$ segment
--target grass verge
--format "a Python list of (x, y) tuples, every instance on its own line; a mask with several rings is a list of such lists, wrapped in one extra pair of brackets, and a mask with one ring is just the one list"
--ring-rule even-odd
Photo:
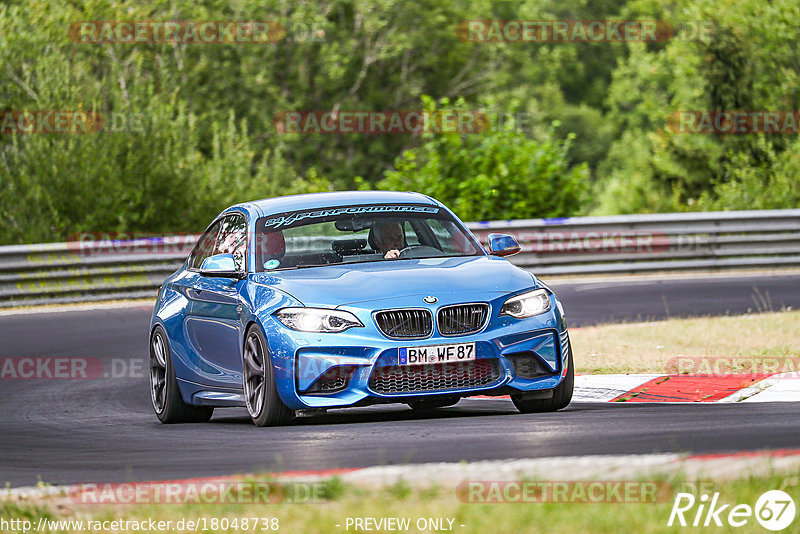
[[(690, 531), (703, 493), (711, 499), (719, 491), (718, 505), (730, 504), (720, 516), (723, 527), (712, 527), (713, 532), (764, 532), (753, 515), (743, 527), (727, 526), (727, 514), (737, 503), (753, 507), (764, 492), (777, 489), (785, 491), (797, 502), (800, 497), (800, 470), (764, 476), (753, 476), (720, 482), (708, 480), (687, 481), (679, 476), (649, 479), (669, 488), (668, 492), (658, 494), (654, 502), (596, 503), (576, 501), (570, 492), (562, 502), (478, 503), (465, 502), (466, 496), (451, 487), (415, 487), (404, 482), (379, 489), (366, 489), (348, 485), (334, 478), (323, 483), (322, 499), (315, 503), (242, 504), (98, 505), (54, 504), (52, 498), (32, 504), (4, 501), (0, 502), (0, 519), (26, 519), (35, 525), (42, 516), (51, 520), (84, 521), (84, 524), (62, 524), (60, 528), (47, 528), (39, 532), (91, 532), (89, 521), (102, 522), (118, 520), (135, 521), (172, 521), (172, 527), (159, 530), (165, 532), (176, 531), (179, 520), (204, 521), (208, 532), (272, 532), (276, 531), (293, 533), (384, 532), (397, 531), (389, 528), (354, 529), (353, 518), (408, 518), (411, 532), (451, 531), (465, 534), (495, 532), (556, 532), (563, 534), (638, 532), (652, 533)], [(666, 526), (678, 491), (687, 491), (697, 498), (697, 504), (684, 514), (689, 527)], [(231, 526), (236, 518), (264, 518), (268, 521), (256, 527)], [(138, 528), (116, 528), (117, 532), (143, 532)], [(432, 528), (429, 519), (439, 520), (441, 528)], [(800, 521), (797, 517), (787, 532), (793, 532)]]
[(800, 356), (800, 310), (739, 316), (689, 318), (643, 323), (602, 325), (573, 329), (570, 333), (574, 354), (576, 372), (587, 374), (612, 373), (664, 373), (669, 359), (684, 357), (767, 358)]

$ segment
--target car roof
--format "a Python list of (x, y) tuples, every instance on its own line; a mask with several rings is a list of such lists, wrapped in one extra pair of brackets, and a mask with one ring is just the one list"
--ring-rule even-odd
[(411, 192), (379, 191), (341, 191), (339, 192), (329, 192), (305, 194), (277, 197), (242, 203), (227, 209), (225, 212), (236, 209), (250, 211), (253, 216), (264, 216), (279, 213), (300, 210), (366, 204), (389, 204), (393, 203), (408, 204), (421, 204), (443, 206), (438, 202), (423, 194)]

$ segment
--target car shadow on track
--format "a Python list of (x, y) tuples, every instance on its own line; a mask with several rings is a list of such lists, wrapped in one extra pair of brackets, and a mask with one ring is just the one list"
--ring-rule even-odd
[[(333, 409), (324, 413), (305, 415), (294, 419), (288, 426), (336, 425), (399, 421), (415, 421), (470, 418), (492, 416), (522, 416), (508, 400), (492, 400), (470, 401), (461, 401), (457, 406), (435, 409), (423, 412), (416, 412), (403, 404), (389, 404), (356, 408)], [(218, 411), (211, 420), (211, 424), (252, 425), (250, 418), (237, 410), (236, 414), (230, 411)], [(556, 413), (542, 414), (533, 414), (532, 416), (550, 417), (575, 411), (582, 411), (588, 407), (587, 402), (576, 405), (572, 405)]]

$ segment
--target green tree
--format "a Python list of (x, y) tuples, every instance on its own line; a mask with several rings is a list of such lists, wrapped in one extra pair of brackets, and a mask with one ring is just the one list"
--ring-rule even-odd
[[(422, 144), (418, 147), (405, 151), (379, 185), (383, 189), (418, 191), (431, 195), (449, 205), (464, 221), (548, 217), (578, 214), (583, 211), (588, 174), (586, 165), (569, 166), (568, 155), (573, 136), (569, 134), (566, 139), (556, 139), (552, 131), (547, 141), (539, 142), (516, 130), (512, 122), (502, 128), (492, 127), (483, 132), (467, 134), (454, 133), (438, 134), (428, 133), (422, 134)], [(431, 98), (422, 99), (427, 112), (465, 110), (465, 102), (461, 100), (452, 105), (444, 98), (437, 107)]]

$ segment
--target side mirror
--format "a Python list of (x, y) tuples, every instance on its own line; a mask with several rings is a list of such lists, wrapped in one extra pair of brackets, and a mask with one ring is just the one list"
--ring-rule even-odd
[(218, 277), (235, 278), (239, 279), (244, 278), (244, 273), (236, 269), (235, 259), (232, 254), (216, 254), (205, 259), (201, 265), (200, 274), (206, 276)]
[(495, 234), (493, 233), (488, 235), (489, 254), (501, 257), (515, 254), (520, 252), (520, 246), (516, 239), (513, 236), (505, 234)]

